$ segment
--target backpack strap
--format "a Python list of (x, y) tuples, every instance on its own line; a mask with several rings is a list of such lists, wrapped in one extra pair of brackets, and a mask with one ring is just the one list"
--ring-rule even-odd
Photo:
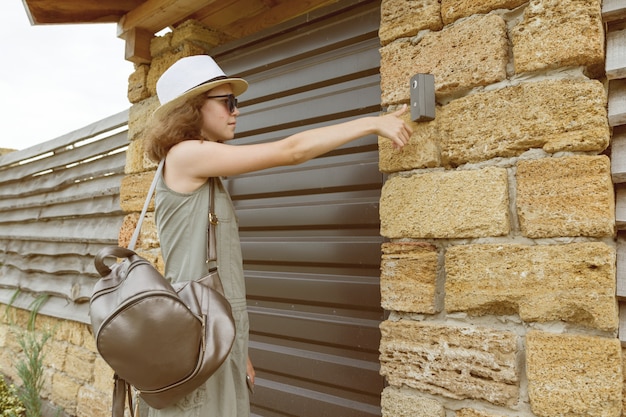
[(121, 378), (116, 374), (114, 374), (114, 387), (113, 391), (112, 412), (112, 417), (124, 417), (125, 403), (126, 396), (128, 399), (128, 403), (131, 417), (134, 417), (134, 410), (132, 402), (131, 387), (125, 380)]
[(143, 220), (146, 214), (155, 191), (158, 179), (162, 172), (165, 161), (165, 158), (159, 163), (149, 190), (141, 213), (139, 218), (134, 232), (132, 236), (129, 244), (127, 249), (133, 250), (137, 242)]

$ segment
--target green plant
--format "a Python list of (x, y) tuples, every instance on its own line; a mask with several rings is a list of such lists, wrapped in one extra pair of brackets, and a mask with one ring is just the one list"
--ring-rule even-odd
[[(25, 409), (24, 417), (40, 417), (43, 403), (40, 395), (43, 385), (43, 379), (44, 367), (43, 362), (44, 356), (43, 349), (45, 344), (54, 332), (46, 329), (40, 332), (35, 332), (35, 320), (39, 310), (49, 297), (49, 295), (41, 295), (32, 302), (29, 307), (31, 311), (26, 330), (19, 330), (17, 334), (17, 340), (23, 352), (23, 358), (18, 361), (16, 366), (17, 374), (22, 381), (22, 385), (17, 391), (17, 395)], [(10, 302), (9, 307), (15, 301), (19, 292), (16, 291)]]
[(8, 385), (3, 377), (0, 376), (0, 416), (5, 417), (20, 417), (25, 416), (26, 410), (18, 396), (14, 385)]

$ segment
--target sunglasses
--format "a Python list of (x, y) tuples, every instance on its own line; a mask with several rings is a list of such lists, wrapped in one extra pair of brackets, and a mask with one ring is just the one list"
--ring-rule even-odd
[(238, 101), (236, 97), (232, 94), (226, 94), (228, 95), (223, 95), (209, 96), (205, 97), (208, 99), (215, 98), (223, 98), (228, 99), (225, 102), (230, 113), (233, 113), (236, 109), (238, 105)]

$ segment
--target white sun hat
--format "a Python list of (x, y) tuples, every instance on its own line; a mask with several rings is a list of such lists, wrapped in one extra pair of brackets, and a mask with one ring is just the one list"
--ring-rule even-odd
[(231, 84), (235, 97), (246, 91), (249, 83), (240, 78), (229, 78), (209, 55), (197, 55), (182, 58), (169, 67), (161, 76), (155, 85), (160, 105), (155, 111), (153, 116), (162, 116), (170, 109), (197, 95), (210, 90), (222, 84)]

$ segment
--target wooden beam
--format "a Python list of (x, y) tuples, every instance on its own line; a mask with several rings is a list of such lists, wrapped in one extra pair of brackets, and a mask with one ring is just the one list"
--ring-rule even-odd
[(217, 0), (148, 0), (130, 11), (122, 18), (118, 24), (118, 37), (125, 39), (128, 33), (134, 29), (139, 28), (153, 34), (177, 22), (185, 19), (191, 14), (212, 3)]
[[(611, 141), (611, 171), (613, 183), (617, 184), (620, 183), (626, 183), (626, 126), (620, 126), (613, 129), (613, 133)], [(624, 218), (625, 222), (626, 218)]]
[(125, 34), (125, 59), (136, 64), (146, 63), (150, 63), (152, 59), (150, 49), (150, 44), (151, 40), (154, 36), (152, 32), (137, 28), (133, 28)]
[(626, 3), (622, 0), (603, 0), (602, 5), (602, 16), (604, 21), (609, 22), (618, 20), (626, 18)]

